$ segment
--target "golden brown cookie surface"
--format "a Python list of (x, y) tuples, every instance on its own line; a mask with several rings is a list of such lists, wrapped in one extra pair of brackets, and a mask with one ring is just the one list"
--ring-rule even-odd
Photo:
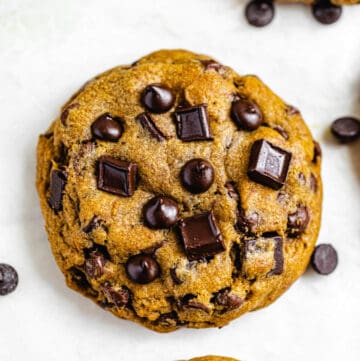
[(222, 326), (246, 312), (266, 306), (280, 296), (305, 270), (316, 241), (320, 223), (322, 189), (320, 175), (320, 154), (298, 110), (287, 105), (255, 76), (239, 76), (232, 70), (207, 57), (184, 51), (159, 51), (141, 59), (133, 65), (114, 68), (98, 76), (87, 84), (65, 104), (59, 117), (39, 140), (38, 151), (37, 185), (50, 243), (57, 262), (63, 272), (70, 287), (84, 294), (119, 317), (135, 321), (160, 332), (168, 332), (183, 326), (197, 328)]

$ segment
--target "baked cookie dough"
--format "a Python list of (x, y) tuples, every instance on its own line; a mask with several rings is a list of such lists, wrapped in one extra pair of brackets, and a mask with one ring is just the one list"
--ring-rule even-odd
[(276, 300), (305, 270), (313, 250), (320, 224), (322, 189), (320, 174), (320, 150), (297, 109), (283, 102), (256, 75), (241, 76), (209, 57), (181, 50), (163, 50), (151, 54), (130, 65), (116, 67), (89, 81), (63, 106), (61, 113), (45, 134), (40, 136), (37, 151), (37, 186), (49, 240), (56, 260), (66, 279), (68, 286), (90, 298), (105, 309), (122, 318), (132, 320), (159, 332), (173, 331), (180, 327), (221, 327), (244, 313), (264, 307)]
[(219, 356), (212, 356), (211, 355), (207, 356), (194, 358), (188, 361), (240, 361), (232, 358)]

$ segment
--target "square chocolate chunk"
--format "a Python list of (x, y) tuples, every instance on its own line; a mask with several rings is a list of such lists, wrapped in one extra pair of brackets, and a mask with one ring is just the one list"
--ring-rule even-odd
[(179, 222), (180, 232), (187, 257), (191, 261), (210, 257), (225, 250), (225, 248), (222, 237), (214, 216), (213, 211), (203, 214), (187, 218)]
[(106, 156), (104, 156), (99, 159), (98, 166), (98, 188), (103, 191), (117, 195), (128, 197), (133, 195), (136, 186), (137, 164), (129, 162)]
[(180, 139), (186, 142), (192, 141), (213, 140), (213, 138), (210, 131), (208, 119), (207, 106), (206, 104), (196, 106), (188, 107), (178, 107), (174, 113), (177, 130), (177, 134)]
[(248, 175), (251, 180), (274, 189), (280, 189), (285, 184), (292, 155), (290, 152), (275, 146), (269, 142), (263, 139), (257, 141), (252, 145), (248, 169)]

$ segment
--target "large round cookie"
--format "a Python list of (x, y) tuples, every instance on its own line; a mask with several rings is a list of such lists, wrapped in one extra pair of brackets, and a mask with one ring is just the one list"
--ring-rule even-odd
[(194, 358), (188, 361), (240, 361), (232, 358), (219, 356), (214, 356), (208, 355), (210, 356), (206, 356)]
[(131, 65), (117, 67), (98, 76), (82, 87), (64, 106), (60, 115), (45, 134), (40, 136), (37, 153), (37, 185), (50, 243), (57, 262), (66, 277), (67, 284), (121, 318), (129, 319), (160, 332), (172, 331), (182, 326), (198, 328), (223, 326), (246, 312), (266, 306), (279, 297), (305, 270), (314, 247), (319, 229), (321, 209), (320, 149), (313, 139), (298, 110), (286, 104), (255, 76), (241, 76), (206, 56), (178, 50), (155, 52)]

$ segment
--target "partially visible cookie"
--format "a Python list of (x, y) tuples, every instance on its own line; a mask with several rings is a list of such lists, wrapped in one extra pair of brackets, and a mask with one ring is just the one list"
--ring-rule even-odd
[(210, 355), (206, 356), (194, 358), (188, 361), (239, 361), (239, 360), (232, 358), (220, 356), (215, 356)]
[(320, 173), (320, 150), (297, 109), (288, 105), (277, 96), (256, 76), (241, 76), (209, 57), (179, 50), (154, 52), (131, 65), (117, 67), (98, 76), (88, 83), (65, 104), (60, 115), (39, 140), (37, 158), (37, 186), (52, 250), (69, 286), (85, 295), (117, 316), (134, 321), (159, 332), (169, 332), (181, 327), (220, 327), (247, 312), (261, 308), (273, 302), (303, 273), (310, 259), (320, 226), (322, 189)]

